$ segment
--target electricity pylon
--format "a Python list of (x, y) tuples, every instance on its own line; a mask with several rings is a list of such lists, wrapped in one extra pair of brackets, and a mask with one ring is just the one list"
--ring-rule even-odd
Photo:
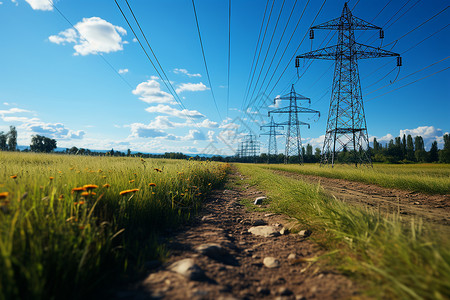
[(363, 164), (372, 165), (368, 151), (369, 143), (361, 90), (357, 60), (362, 59), (397, 56), (397, 65), (401, 67), (401, 58), (399, 54), (355, 42), (354, 30), (368, 30), (373, 29), (380, 30), (380, 38), (384, 38), (384, 32), (381, 28), (352, 15), (346, 2), (341, 16), (332, 20), (310, 28), (310, 39), (314, 38), (314, 29), (323, 29), (338, 30), (338, 44), (302, 54), (296, 57), (296, 67), (299, 68), (299, 58), (335, 60), (335, 67), (330, 106), (325, 137), (322, 154), (321, 164), (330, 164), (334, 166), (337, 154), (342, 150), (349, 150), (353, 152), (353, 157), (349, 160), (357, 166)]
[(259, 149), (259, 144), (257, 140), (255, 135), (251, 134), (249, 134), (245, 136), (242, 142), (238, 145), (238, 150), (237, 148), (236, 156), (242, 158), (249, 158), (253, 157), (253, 158), (256, 163), (256, 158), (259, 153), (260, 147)]
[(298, 156), (299, 163), (302, 164), (303, 160), (302, 145), (300, 131), (300, 125), (310, 125), (307, 123), (299, 121), (298, 113), (311, 113), (318, 114), (320, 118), (320, 112), (318, 111), (303, 107), (297, 105), (297, 101), (308, 101), (310, 104), (310, 99), (299, 94), (295, 92), (294, 85), (292, 85), (290, 93), (280, 97), (274, 98), (274, 103), (276, 103), (276, 100), (289, 100), (290, 102), (289, 106), (273, 110), (268, 112), (268, 115), (276, 113), (283, 113), (288, 114), (288, 121), (284, 123), (278, 123), (281, 125), (287, 125), (285, 155), (284, 163), (287, 164), (289, 161), (289, 157), (294, 156)]
[(269, 135), (268, 154), (267, 163), (271, 163), (270, 162), (271, 155), (275, 156), (278, 154), (277, 151), (277, 146), (276, 137), (280, 135), (283, 135), (283, 133), (276, 131), (277, 128), (284, 129), (284, 127), (274, 122), (273, 115), (270, 123), (260, 126), (260, 131), (264, 128), (269, 128), (269, 132), (261, 133), (260, 136), (263, 135)]

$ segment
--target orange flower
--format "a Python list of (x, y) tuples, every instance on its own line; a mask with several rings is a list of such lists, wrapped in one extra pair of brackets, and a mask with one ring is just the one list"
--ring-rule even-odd
[(93, 184), (88, 184), (90, 185), (85, 185), (82, 187), (86, 190), (90, 190), (98, 188), (98, 186)]
[(139, 191), (139, 189), (131, 189), (129, 190), (125, 190), (120, 192), (119, 195), (125, 195), (129, 193), (133, 193)]
[(17, 178), (17, 175), (14, 175), (10, 176), (10, 178), (15, 179)]
[(110, 184), (104, 184), (103, 187), (105, 188), (109, 188), (110, 186)]
[(184, 193), (179, 194), (182, 196), (184, 196)]
[(83, 192), (82, 191), (81, 196), (89, 196), (89, 192)]
[(77, 188), (73, 188), (71, 192), (73, 193), (78, 192), (85, 191), (85, 188), (83, 187), (75, 187)]
[(130, 180), (129, 183), (132, 183), (136, 180)]
[(50, 180), (53, 180), (55, 178), (53, 177), (49, 177)]
[(154, 168), (154, 170), (158, 172), (162, 172), (162, 170), (158, 168)]
[(62, 193), (58, 198), (59, 200), (60, 198), (60, 200), (64, 198), (64, 195)]
[(154, 193), (156, 192), (152, 192), (152, 195), (156, 194)]
[(3, 192), (1, 193), (0, 194), (0, 199), (4, 199), (8, 197), (9, 193), (7, 192)]
[(85, 201), (81, 201), (77, 202), (74, 202), (74, 205), (81, 205), (85, 204)]
[(149, 183), (149, 186), (153, 187), (157, 185), (154, 183)]

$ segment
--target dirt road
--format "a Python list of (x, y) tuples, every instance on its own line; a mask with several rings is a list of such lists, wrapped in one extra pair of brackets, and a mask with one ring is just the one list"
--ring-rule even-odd
[(315, 184), (319, 183), (326, 192), (341, 200), (353, 205), (364, 206), (368, 206), (377, 209), (384, 213), (399, 213), (403, 218), (408, 219), (414, 217), (419, 217), (427, 222), (438, 225), (443, 225), (444, 230), (450, 230), (450, 195), (431, 195), (397, 189), (384, 188), (376, 185), (367, 184), (345, 180), (293, 173), (282, 171), (274, 171), (274, 173)]
[[(264, 194), (243, 185), (239, 187), (232, 182), (241, 181), (240, 175), (235, 174), (230, 177), (232, 189), (218, 191), (209, 197), (201, 213), (195, 220), (181, 230), (171, 234), (166, 243), (170, 256), (167, 262), (160, 266), (149, 261), (149, 275), (139, 284), (116, 293), (116, 299), (342, 299), (346, 299), (358, 294), (358, 289), (348, 278), (313, 261), (325, 252), (310, 240), (307, 232), (302, 236), (296, 233), (283, 232), (293, 221), (284, 216), (249, 210), (239, 202), (242, 198), (254, 199)], [(258, 236), (248, 231), (252, 228), (268, 229), (271, 233), (268, 237)]]

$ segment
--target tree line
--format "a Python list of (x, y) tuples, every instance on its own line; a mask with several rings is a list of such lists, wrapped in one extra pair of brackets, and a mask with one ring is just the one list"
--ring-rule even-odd
[[(369, 154), (373, 162), (390, 163), (420, 163), (431, 162), (450, 163), (450, 135), (446, 133), (443, 137), (444, 141), (444, 145), (443, 149), (438, 149), (437, 141), (432, 142), (429, 152), (425, 150), (423, 137), (419, 136), (413, 137), (409, 135), (392, 139), (386, 144), (379, 143), (374, 137), (373, 147), (369, 147)], [(265, 152), (258, 156), (252, 157), (242, 157), (232, 156), (228, 157), (214, 156), (210, 160), (233, 162), (262, 163), (284, 163), (285, 154), (270, 155), (270, 158)], [(308, 143), (306, 147), (302, 147), (303, 159), (305, 163), (319, 163), (322, 156), (321, 148), (314, 148)], [(353, 150), (348, 150), (345, 148), (337, 154), (336, 160), (340, 163), (351, 163), (354, 155)], [(299, 157), (289, 157), (289, 163), (299, 163)]]
[[(388, 144), (383, 145), (374, 138), (373, 147), (369, 147), (369, 154), (373, 162), (390, 163), (417, 163), (431, 162), (450, 163), (450, 135), (446, 133), (443, 137), (444, 143), (443, 149), (438, 149), (437, 141), (433, 142), (429, 151), (425, 151), (424, 141), (421, 136), (404, 135), (390, 140)], [(30, 148), (22, 151), (25, 152), (32, 151), (30, 152), (50, 153), (97, 156), (134, 156), (146, 158), (188, 159), (191, 157), (180, 152), (167, 152), (163, 154), (131, 153), (130, 148), (125, 152), (111, 150), (106, 152), (92, 151), (88, 149), (73, 147), (57, 152), (53, 151), (57, 148), (57, 140), (39, 135), (33, 135), (31, 141)], [(208, 160), (229, 162), (268, 163), (284, 163), (285, 154), (269, 155), (263, 153), (258, 156), (252, 157), (243, 157), (231, 156), (227, 157), (219, 156), (213, 156), (209, 158), (197, 156), (192, 158), (199, 160)], [(17, 151), (17, 131), (14, 126), (10, 126), (9, 132), (0, 131), (0, 151)], [(319, 163), (322, 155), (320, 148), (314, 148), (308, 143), (306, 147), (302, 147), (303, 159), (305, 163)], [(349, 151), (345, 148), (337, 154), (337, 162), (346, 163), (351, 162), (353, 155), (353, 150)], [(299, 158), (297, 156), (289, 158), (289, 163), (300, 163)]]

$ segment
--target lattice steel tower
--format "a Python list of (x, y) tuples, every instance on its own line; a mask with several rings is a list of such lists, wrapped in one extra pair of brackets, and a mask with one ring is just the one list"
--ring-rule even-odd
[(298, 156), (298, 163), (303, 163), (302, 145), (300, 131), (300, 125), (310, 125), (306, 123), (299, 120), (298, 113), (308, 113), (321, 114), (318, 111), (303, 107), (297, 105), (297, 101), (308, 101), (310, 104), (310, 99), (299, 94), (295, 92), (293, 84), (290, 93), (280, 97), (274, 99), (274, 103), (278, 100), (290, 100), (290, 105), (286, 107), (273, 110), (268, 112), (268, 115), (276, 113), (283, 113), (288, 114), (288, 121), (283, 123), (278, 123), (281, 125), (287, 125), (286, 139), (285, 154), (285, 164), (289, 162), (289, 157), (293, 157)]
[(284, 129), (284, 127), (274, 122), (273, 115), (270, 123), (260, 126), (260, 131), (264, 128), (269, 128), (269, 132), (262, 133), (259, 135), (268, 135), (269, 137), (268, 152), (268, 156), (267, 163), (270, 163), (270, 160), (271, 156), (275, 156), (278, 154), (277, 151), (277, 144), (276, 137), (280, 135), (283, 135), (283, 133), (276, 131), (277, 128)]
[(368, 30), (373, 29), (380, 30), (380, 38), (384, 37), (383, 29), (352, 15), (346, 2), (341, 16), (332, 20), (310, 28), (310, 39), (314, 38), (314, 29), (323, 29), (338, 30), (338, 44), (296, 56), (296, 67), (299, 67), (299, 58), (322, 59), (335, 60), (335, 67), (330, 106), (326, 131), (322, 154), (321, 164), (329, 164), (333, 166), (337, 155), (341, 150), (353, 152), (350, 162), (356, 164), (366, 164), (371, 165), (371, 160), (368, 151), (369, 143), (361, 90), (357, 59), (397, 56), (397, 65), (401, 66), (401, 58), (399, 54), (355, 42), (354, 30)]

